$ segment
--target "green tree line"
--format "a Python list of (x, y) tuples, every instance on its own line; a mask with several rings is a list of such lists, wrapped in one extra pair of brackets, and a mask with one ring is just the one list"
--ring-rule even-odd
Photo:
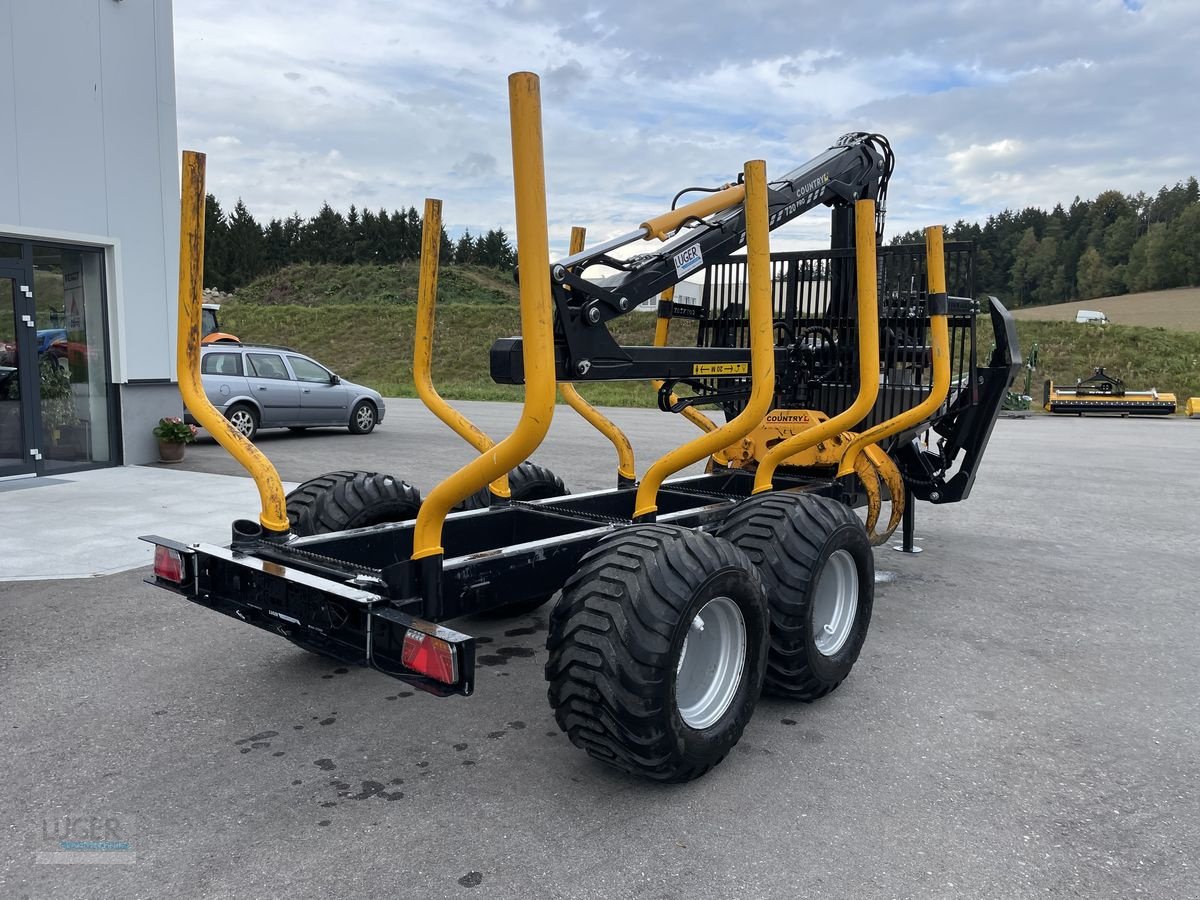
[[(1162, 187), (1155, 196), (1106, 191), (1089, 201), (1076, 197), (1068, 208), (1059, 203), (1050, 212), (1034, 207), (992, 215), (982, 224), (960, 220), (947, 228), (947, 239), (973, 241), (976, 247), (976, 289), (1001, 296), (1011, 308), (1200, 284), (1200, 186), (1194, 176), (1172, 187)], [(259, 276), (296, 263), (394, 263), (419, 259), (422, 221), (416, 208), (372, 211), (351, 206), (345, 215), (326, 204), (308, 220), (297, 214), (259, 224), (240, 198), (228, 214), (211, 193), (206, 202), (205, 286), (232, 291)], [(516, 253), (507, 234), (497, 227), (475, 237), (468, 230), (453, 242), (442, 228), (441, 262), (512, 269)], [(894, 236), (892, 243), (921, 242), (922, 234), (916, 231)]]
[[(296, 213), (285, 219), (274, 218), (262, 225), (254, 218), (240, 198), (227, 214), (213, 194), (206, 197), (204, 286), (231, 292), (258, 277), (296, 263), (389, 264), (419, 259), (423, 222), (416, 208), (372, 211), (351, 206), (345, 215), (324, 204), (318, 214), (306, 220)], [(515, 251), (504, 229), (495, 228), (475, 238), (467, 230), (453, 243), (442, 227), (439, 259), (444, 263), (480, 265), (509, 270), (515, 265)]]
[[(991, 215), (983, 225), (960, 220), (946, 230), (947, 239), (974, 241), (976, 248), (975, 284), (978, 291), (998, 295), (1011, 307), (1046, 304), (1200, 284), (1200, 187), (1195, 176), (1170, 188), (1164, 186), (1153, 196), (1142, 193), (1127, 195), (1111, 189), (1090, 200), (1075, 199), (1067, 209), (1058, 203), (1049, 213), (1035, 207)], [(896, 236), (892, 243), (920, 242), (923, 235), (916, 231)]]

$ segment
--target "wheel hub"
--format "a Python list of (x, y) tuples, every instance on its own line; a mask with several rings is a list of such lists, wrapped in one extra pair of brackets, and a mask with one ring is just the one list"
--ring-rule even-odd
[(834, 656), (844, 647), (852, 632), (858, 609), (859, 582), (857, 567), (853, 557), (846, 549), (839, 549), (830, 555), (818, 578), (812, 606), (812, 625), (814, 640), (817, 650), (824, 656)]
[(716, 597), (704, 605), (692, 620), (680, 651), (676, 676), (676, 703), (680, 716), (689, 727), (700, 730), (711, 726), (723, 716), (733, 701), (742, 677), (746, 654), (746, 625), (739, 607), (729, 597)]

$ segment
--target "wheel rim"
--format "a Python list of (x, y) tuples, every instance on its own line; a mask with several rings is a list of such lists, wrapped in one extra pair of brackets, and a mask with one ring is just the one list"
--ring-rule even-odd
[(821, 572), (816, 586), (812, 609), (813, 636), (818, 652), (827, 657), (837, 654), (844, 646), (850, 637), (857, 614), (859, 586), (858, 571), (853, 557), (846, 549), (839, 549), (829, 556)]
[(361, 429), (369, 428), (373, 422), (373, 411), (369, 405), (363, 405), (358, 410), (356, 414), (356, 425)]
[(254, 428), (253, 416), (248, 412), (243, 410), (236, 410), (230, 417), (230, 422), (243, 436), (250, 437)]
[(678, 711), (685, 724), (697, 730), (709, 727), (722, 717), (731, 705), (741, 680), (746, 654), (746, 625), (740, 609), (730, 598), (721, 596), (711, 600), (701, 608), (690, 624), (679, 657), (676, 680), (676, 699)]

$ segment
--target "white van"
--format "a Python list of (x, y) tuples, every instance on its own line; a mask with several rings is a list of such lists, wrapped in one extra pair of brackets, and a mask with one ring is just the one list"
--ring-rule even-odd
[(1105, 325), (1109, 323), (1108, 317), (1102, 311), (1084, 310), (1082, 309), (1077, 311), (1077, 315), (1075, 321), (1076, 323)]

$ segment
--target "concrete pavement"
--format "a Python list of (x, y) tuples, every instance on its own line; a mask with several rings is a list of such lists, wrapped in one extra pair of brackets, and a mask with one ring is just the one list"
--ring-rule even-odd
[(242, 510), (253, 519), (259, 498), (252, 481), (195, 471), (177, 471), (175, 466), (110, 468), (37, 479), (22, 479), (0, 482), (0, 503), (10, 527), (0, 531), (0, 581), (63, 578), (89, 578), (147, 565), (153, 561), (153, 547), (135, 539), (141, 534), (168, 531), (191, 540), (228, 544), (233, 510)]

